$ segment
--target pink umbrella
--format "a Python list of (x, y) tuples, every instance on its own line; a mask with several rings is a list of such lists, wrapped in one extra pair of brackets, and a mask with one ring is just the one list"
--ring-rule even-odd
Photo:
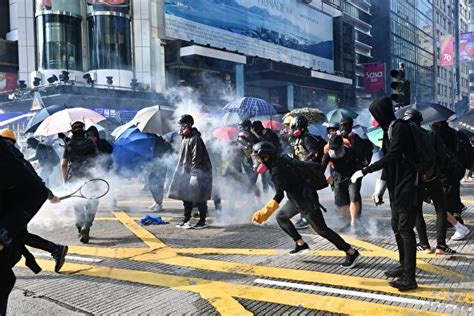
[(214, 130), (213, 135), (215, 137), (221, 140), (230, 142), (236, 139), (239, 133), (239, 129), (235, 127), (222, 127)]
[(40, 124), (38, 128), (34, 134), (36, 136), (48, 136), (67, 132), (71, 130), (71, 125), (75, 122), (80, 121), (84, 123), (87, 128), (97, 123), (106, 119), (105, 117), (94, 111), (89, 109), (83, 108), (67, 108), (55, 113), (47, 118)]
[(283, 124), (281, 122), (274, 120), (268, 120), (262, 123), (265, 128), (269, 128), (274, 131), (279, 131), (283, 129)]

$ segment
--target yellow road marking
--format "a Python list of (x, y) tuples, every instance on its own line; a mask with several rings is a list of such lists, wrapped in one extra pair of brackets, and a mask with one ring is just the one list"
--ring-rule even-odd
[[(142, 271), (131, 270), (81, 264), (74, 264), (66, 263), (63, 269), (69, 273), (90, 276), (170, 288), (175, 290), (190, 291), (198, 294), (204, 299), (208, 300), (216, 309), (220, 313), (224, 315), (246, 315), (251, 314), (232, 297), (293, 306), (301, 306), (302, 308), (354, 315), (445, 315), (437, 313), (428, 312), (412, 309), (337, 297), (327, 296), (253, 286), (243, 285), (217, 281)], [(38, 260), (39, 264), (47, 271), (54, 271), (54, 262), (49, 260)]]

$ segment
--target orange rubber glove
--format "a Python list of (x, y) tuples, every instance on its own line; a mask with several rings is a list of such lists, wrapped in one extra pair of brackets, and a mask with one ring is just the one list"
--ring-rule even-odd
[(252, 222), (257, 224), (261, 224), (267, 220), (279, 207), (279, 203), (273, 200), (272, 200), (267, 203), (265, 207), (255, 212), (252, 217)]

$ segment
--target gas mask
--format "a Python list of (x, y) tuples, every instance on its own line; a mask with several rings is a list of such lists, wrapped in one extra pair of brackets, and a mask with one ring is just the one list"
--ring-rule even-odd
[(293, 130), (292, 135), (294, 137), (300, 137), (302, 135), (302, 131), (298, 128), (299, 129)]
[(253, 167), (253, 168), (257, 173), (263, 175), (267, 170), (268, 172), (268, 168), (262, 160), (261, 158), (255, 155), (252, 155)]
[(73, 130), (72, 133), (73, 137), (83, 137), (87, 134), (86, 133), (83, 129), (79, 129), (77, 130)]
[(191, 127), (187, 124), (182, 124), (180, 127), (180, 133), (179, 131), (180, 135), (181, 135), (185, 137), (189, 136), (191, 132)]
[(335, 159), (339, 159), (343, 157), (344, 157), (345, 153), (345, 148), (346, 147), (342, 146), (340, 148), (336, 150), (332, 149), (329, 150), (329, 154), (330, 158)]

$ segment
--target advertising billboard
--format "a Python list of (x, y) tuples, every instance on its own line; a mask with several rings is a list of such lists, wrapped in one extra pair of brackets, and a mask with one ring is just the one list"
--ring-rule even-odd
[(17, 87), (17, 83), (18, 77), (17, 73), (4, 72), (0, 72), (0, 92), (14, 91)]
[(366, 93), (377, 93), (385, 91), (385, 63), (375, 63), (371, 64), (366, 64), (364, 74), (364, 85)]
[(441, 60), (440, 62), (441, 66), (450, 66), (454, 64), (454, 39), (452, 35), (444, 35), (442, 36), (441, 37), (441, 52), (440, 56)]
[(167, 37), (174, 38), (238, 52), (250, 56), (256, 56), (295, 65), (329, 72), (333, 72), (333, 25), (331, 17), (297, 1), (274, 0), (165, 0), (165, 33)]
[(459, 53), (460, 63), (464, 63), (474, 61), (474, 33), (470, 32), (466, 33), (461, 33), (459, 39)]

